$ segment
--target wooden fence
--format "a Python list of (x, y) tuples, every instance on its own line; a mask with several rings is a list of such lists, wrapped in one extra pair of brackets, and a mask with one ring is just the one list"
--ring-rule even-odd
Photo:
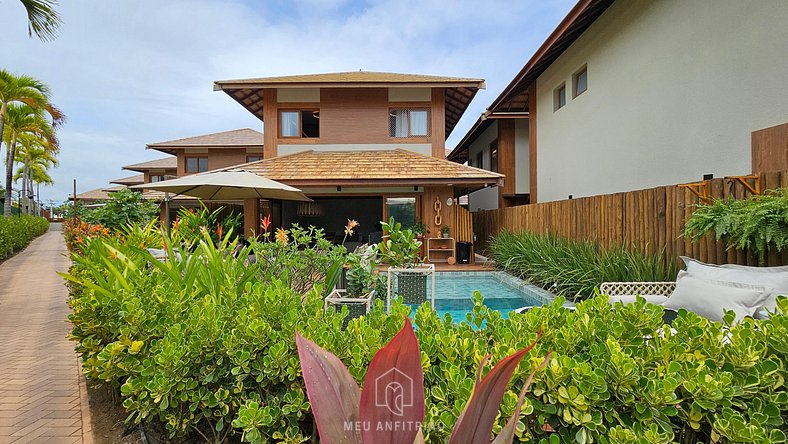
[[(696, 193), (711, 198), (728, 198), (741, 199), (752, 195), (757, 185), (755, 179), (719, 178), (688, 186), (684, 185), (666, 186), (643, 190), (483, 211), (473, 213), (473, 226), (476, 237), (476, 251), (484, 254), (490, 238), (501, 230), (526, 231), (541, 233), (550, 233), (566, 238), (595, 240), (605, 247), (624, 245), (648, 253), (663, 251), (670, 257), (689, 256), (708, 263), (730, 263), (746, 265), (758, 265), (757, 257), (745, 251), (727, 249), (724, 241), (718, 241), (710, 234), (694, 243), (682, 236), (684, 225), (701, 199)], [(788, 171), (760, 173), (760, 190), (788, 187)], [(768, 265), (788, 265), (788, 250), (780, 254), (772, 253), (767, 257)]]

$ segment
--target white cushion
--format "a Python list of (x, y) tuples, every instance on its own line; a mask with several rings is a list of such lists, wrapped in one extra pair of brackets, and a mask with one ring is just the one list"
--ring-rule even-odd
[(772, 293), (771, 289), (761, 286), (703, 279), (694, 276), (686, 272), (681, 272), (678, 277), (675, 291), (662, 306), (674, 310), (685, 309), (711, 320), (721, 322), (724, 316), (724, 310), (731, 310), (735, 312), (737, 322), (748, 316), (752, 317), (757, 310)]
[(788, 266), (768, 267), (754, 267), (730, 264), (722, 265), (707, 264), (694, 259), (682, 256), (681, 258), (685, 263), (689, 274), (698, 278), (711, 280), (763, 286), (774, 289), (772, 293), (758, 309), (755, 318), (760, 319), (768, 318), (767, 310), (773, 313), (776, 309), (776, 296), (781, 295), (788, 295)]
[[(610, 296), (609, 301), (611, 305), (615, 305), (617, 302), (621, 302), (622, 304), (627, 305), (635, 302), (638, 295), (618, 295), (616, 296)], [(663, 303), (668, 300), (668, 297), (664, 295), (640, 295), (640, 297), (644, 298), (647, 302), (656, 305), (664, 304)]]

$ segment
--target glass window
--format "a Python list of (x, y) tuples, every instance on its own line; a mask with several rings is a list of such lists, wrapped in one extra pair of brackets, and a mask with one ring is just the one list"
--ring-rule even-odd
[(282, 111), (280, 114), (281, 136), (284, 137), (299, 137), (299, 111)]
[(165, 180), (165, 177), (162, 175), (151, 175), (150, 178), (151, 183), (160, 182)]
[(482, 151), (481, 151), (477, 153), (476, 158), (475, 167), (480, 168), (484, 168), (483, 161), (484, 152)]
[(390, 137), (425, 137), (430, 135), (429, 110), (425, 109), (391, 109), (389, 115)]
[(307, 110), (305, 111), (301, 111), (301, 137), (314, 138), (319, 138), (319, 110)]
[(319, 138), (319, 110), (294, 110), (290, 111), (280, 111), (280, 137), (292, 137), (315, 138)]
[(403, 228), (409, 228), (415, 226), (417, 220), (416, 207), (416, 197), (391, 197), (386, 199), (386, 206), (388, 217), (392, 217), (401, 224)]
[(554, 90), (554, 112), (566, 105), (566, 88), (565, 84), (563, 84)]
[(246, 157), (246, 161), (247, 163), (251, 162), (255, 162), (261, 160), (262, 160), (262, 156), (258, 155), (247, 155)]
[(186, 173), (195, 173), (208, 171), (208, 161), (207, 157), (186, 157), (185, 159)]
[(428, 136), (428, 114), (426, 110), (414, 110), (410, 112), (410, 134), (413, 136)]
[(498, 141), (496, 140), (490, 144), (490, 171), (498, 172)]
[(584, 67), (573, 76), (573, 80), (574, 88), (573, 97), (576, 97), (581, 94), (587, 90), (587, 69), (588, 68)]

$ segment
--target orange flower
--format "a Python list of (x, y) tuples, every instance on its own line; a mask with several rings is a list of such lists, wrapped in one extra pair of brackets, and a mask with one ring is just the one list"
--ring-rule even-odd
[(288, 237), (287, 233), (284, 229), (280, 228), (279, 227), (276, 231), (276, 240), (283, 245), (287, 245), (288, 241)]
[(261, 222), (262, 228), (263, 228), (265, 233), (268, 233), (271, 223), (271, 216), (269, 213), (265, 218), (261, 218)]
[(345, 235), (348, 236), (352, 236), (353, 234), (353, 229), (359, 226), (359, 224), (356, 220), (350, 219), (349, 218), (345, 228)]

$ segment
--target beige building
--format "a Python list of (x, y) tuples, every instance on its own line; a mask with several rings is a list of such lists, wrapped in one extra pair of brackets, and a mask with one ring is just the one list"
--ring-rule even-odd
[(736, 0), (662, 0), (644, 1), (580, 0), (448, 157), (453, 160), (505, 173), (506, 185), (498, 190), (482, 190), (470, 196), (472, 210), (532, 202), (542, 202), (697, 181), (708, 173), (718, 177), (753, 172), (751, 138), (752, 132), (788, 122), (788, 2), (781, 0), (740, 1)]

